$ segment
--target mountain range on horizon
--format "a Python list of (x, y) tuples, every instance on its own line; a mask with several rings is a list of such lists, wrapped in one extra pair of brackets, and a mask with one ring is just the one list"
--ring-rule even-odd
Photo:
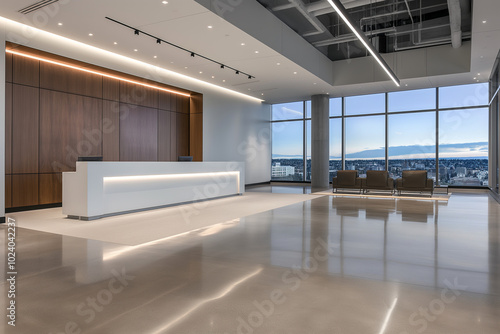
[[(476, 142), (474, 143), (444, 144), (439, 145), (440, 159), (487, 159), (488, 155), (488, 142)], [(425, 157), (413, 157), (411, 156), (420, 155), (435, 154), (436, 145), (410, 145), (408, 146), (395, 146), (389, 147), (389, 156), (394, 157), (393, 159), (425, 159)], [(350, 153), (346, 154), (346, 159), (383, 159), (385, 156), (385, 148), (379, 148)], [(302, 158), (302, 155), (292, 155), (272, 154), (272, 158)], [(459, 153), (465, 153), (469, 154), (474, 153), (478, 154), (474, 156), (459, 156)], [(330, 159), (340, 159), (340, 156), (330, 156)], [(458, 155), (456, 157), (452, 156), (454, 153)], [(448, 156), (442, 156), (446, 154)]]

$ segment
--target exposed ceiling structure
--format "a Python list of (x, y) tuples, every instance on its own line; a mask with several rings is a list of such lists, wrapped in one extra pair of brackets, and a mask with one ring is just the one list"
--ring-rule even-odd
[[(377, 50), (381, 54), (445, 44), (451, 44), (456, 48), (461, 47), (462, 41), (471, 39), (471, 0), (341, 0), (352, 20), (369, 38)], [(325, 0), (257, 0), (277, 17), (332, 60), (348, 59), (367, 56), (366, 50), (356, 37), (342, 21), (329, 3)]]

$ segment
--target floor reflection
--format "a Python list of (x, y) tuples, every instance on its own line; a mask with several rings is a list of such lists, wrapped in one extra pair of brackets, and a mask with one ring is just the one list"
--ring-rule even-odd
[[(84, 333), (233, 333), (237, 331), (259, 333), (371, 333), (387, 326), (387, 333), (417, 332), (407, 321), (411, 314), (439, 299), (443, 290), (455, 283), (462, 287), (457, 302), (446, 305), (446, 313), (429, 324), (429, 333), (498, 333), (498, 318), (500, 287), (500, 248), (499, 205), (486, 195), (457, 194), (445, 201), (367, 198), (350, 198), (325, 196), (139, 245), (129, 246), (20, 229), (18, 235), (18, 271), (19, 333), (64, 332), (67, 323), (72, 322)], [(259, 306), (269, 307), (272, 293), (281, 293), (283, 304), (272, 304), (273, 312), (256, 326), (251, 325)], [(90, 322), (89, 301), (94, 301), (100, 307)], [(3, 319), (0, 327), (6, 334), (11, 332)], [(286, 190), (293, 193), (309, 190), (299, 187)], [(5, 228), (0, 228), (4, 248), (6, 239)], [(5, 275), (0, 293), (6, 294)], [(128, 283), (119, 290), (120, 277)]]

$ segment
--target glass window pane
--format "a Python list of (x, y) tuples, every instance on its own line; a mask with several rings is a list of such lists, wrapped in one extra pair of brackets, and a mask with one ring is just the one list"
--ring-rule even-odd
[(296, 102), (280, 104), (276, 104), (272, 106), (272, 120), (278, 120), (299, 119), (303, 119), (303, 103), (301, 100), (300, 102)]
[(306, 106), (306, 118), (311, 118), (311, 101), (309, 100), (305, 102)]
[(479, 108), (477, 109), (468, 109), (444, 111), (440, 111), (439, 118), (439, 164), (440, 180), (441, 184), (446, 184), (464, 186), (488, 186), (488, 108)]
[(330, 120), (330, 139), (329, 148), (330, 152), (329, 169), (330, 182), (332, 178), (337, 175), (337, 171), (342, 169), (341, 163), (342, 145), (342, 118), (335, 118)]
[(358, 170), (361, 178), (366, 176), (366, 170), (385, 170), (385, 115), (375, 116), (353, 117), (346, 118), (346, 170)]
[(385, 113), (385, 94), (375, 94), (371, 95), (367, 95), (347, 97), (346, 96), (345, 101), (346, 115), (355, 115), (377, 113)]
[(307, 120), (306, 123), (306, 181), (311, 181), (311, 120)]
[(272, 180), (302, 181), (303, 169), (303, 121), (292, 121), (290, 122), (278, 122), (272, 124)]
[(444, 87), (439, 88), (439, 108), (449, 108), (462, 107), (486, 105), (489, 103), (489, 83), (480, 83), (478, 84), (462, 85), (458, 86)]
[(388, 120), (389, 126), (388, 132), (389, 146), (388, 152), (389, 158), (389, 169), (390, 177), (395, 179), (401, 177), (403, 170), (427, 170), (429, 178), (435, 179), (436, 135), (436, 116), (435, 112), (423, 112), (419, 113), (414, 113), (390, 115)]
[(405, 91), (389, 93), (388, 96), (388, 111), (391, 112), (406, 111), (423, 110), (436, 109), (436, 89), (432, 88), (430, 89), (426, 89)]
[(341, 116), (342, 114), (342, 98), (331, 98), (329, 104), (329, 111), (330, 109), (329, 116), (332, 117), (337, 116)]

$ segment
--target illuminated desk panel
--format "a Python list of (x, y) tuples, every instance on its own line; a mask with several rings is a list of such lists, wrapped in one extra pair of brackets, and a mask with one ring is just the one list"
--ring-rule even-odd
[(76, 172), (63, 172), (63, 214), (73, 218), (78, 218), (86, 220), (100, 218), (105, 216), (172, 205), (240, 194), (244, 193), (245, 188), (244, 171), (244, 163), (236, 162), (76, 162)]

